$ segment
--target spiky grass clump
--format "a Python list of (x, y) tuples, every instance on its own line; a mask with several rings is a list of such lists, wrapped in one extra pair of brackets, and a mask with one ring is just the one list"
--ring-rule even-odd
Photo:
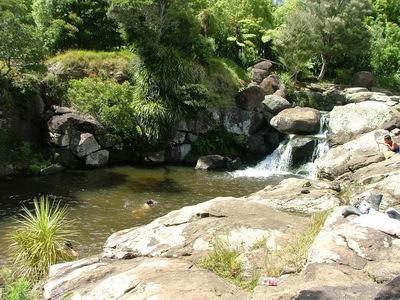
[(61, 208), (58, 204), (51, 204), (47, 197), (41, 197), (39, 200), (35, 199), (33, 213), (27, 208), (23, 206), (23, 212), (20, 219), (17, 220), (17, 228), (10, 236), (12, 243), (10, 247), (11, 254), (13, 258), (14, 270), (20, 277), (38, 280), (44, 277), (48, 274), (51, 265), (57, 263), (73, 259), (73, 251), (66, 245), (75, 234), (71, 227), (71, 222), (66, 220), (66, 216), (67, 212), (65, 207)]

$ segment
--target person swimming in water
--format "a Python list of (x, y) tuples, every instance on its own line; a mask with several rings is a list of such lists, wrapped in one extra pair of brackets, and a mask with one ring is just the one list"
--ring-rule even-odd
[(155, 207), (158, 203), (156, 200), (150, 199), (148, 200), (138, 208), (134, 209), (132, 212), (134, 215), (136, 219), (138, 219), (142, 217), (146, 214), (146, 212)]

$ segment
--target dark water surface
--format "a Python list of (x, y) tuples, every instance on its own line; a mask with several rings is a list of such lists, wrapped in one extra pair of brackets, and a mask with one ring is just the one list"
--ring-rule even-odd
[[(196, 171), (190, 168), (179, 167), (144, 168), (125, 166), (99, 170), (85, 171), (71, 171), (46, 177), (23, 178), (11, 179), (0, 181), (0, 262), (5, 260), (9, 242), (5, 236), (13, 229), (14, 219), (20, 211), (22, 204), (32, 208), (32, 199), (38, 195), (45, 194), (52, 200), (68, 206), (69, 217), (75, 221), (74, 226), (79, 233), (74, 246), (81, 256), (85, 256), (100, 252), (106, 238), (116, 231), (149, 223), (156, 218), (184, 206), (193, 205), (220, 196), (243, 196), (257, 191), (269, 184), (277, 183), (281, 178), (258, 179), (250, 178), (235, 178), (225, 173), (211, 173)], [(133, 214), (133, 210), (138, 208), (148, 199), (158, 200), (158, 206), (141, 214)]]

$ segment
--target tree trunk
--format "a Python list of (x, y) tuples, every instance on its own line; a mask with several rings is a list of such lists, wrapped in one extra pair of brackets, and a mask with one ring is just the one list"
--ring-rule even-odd
[(322, 65), (320, 73), (317, 79), (319, 81), (323, 79), (327, 70), (328, 61), (327, 60), (324, 56), (325, 55), (321, 55)]

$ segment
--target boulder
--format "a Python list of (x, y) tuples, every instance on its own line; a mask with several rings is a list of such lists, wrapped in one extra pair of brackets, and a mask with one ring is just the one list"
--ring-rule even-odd
[(258, 69), (264, 70), (270, 72), (270, 74), (273, 68), (273, 64), (272, 62), (268, 60), (263, 60), (265, 61), (262, 61), (254, 65), (253, 68)]
[[(341, 215), (343, 208), (340, 207), (334, 210), (327, 220), (311, 246), (307, 260), (306, 267), (303, 274), (281, 278), (278, 286), (272, 289), (261, 285), (255, 289), (252, 299), (258, 300), (265, 299), (346, 299), (350, 300), (365, 299), (373, 299), (386, 283), (397, 277), (400, 272), (400, 241), (380, 231), (360, 226), (353, 222), (355, 216), (344, 219)], [(394, 290), (391, 286), (389, 290)]]
[(207, 202), (173, 211), (147, 225), (118, 232), (109, 237), (104, 247), (103, 258), (118, 259), (140, 257), (184, 257), (188, 260), (196, 260), (204, 256), (210, 250), (215, 239), (225, 240), (231, 247), (239, 247), (244, 250), (250, 249), (256, 241), (264, 238), (276, 247), (280, 239), (285, 239), (301, 232), (304, 228), (306, 221), (304, 217), (296, 216), (277, 211), (263, 204), (250, 202), (243, 198), (217, 198)]
[(284, 90), (284, 88), (278, 76), (274, 75), (271, 75), (266, 78), (260, 83), (260, 86), (263, 90), (266, 96), (267, 95), (271, 95), (275, 93), (276, 91), (280, 90)]
[(214, 170), (228, 170), (239, 167), (240, 165), (240, 161), (234, 161), (229, 158), (221, 156), (222, 155), (206, 155), (208, 156), (203, 156), (198, 159), (195, 169), (198, 170), (207, 170), (205, 171)]
[(373, 101), (382, 102), (386, 104), (389, 103), (389, 105), (392, 101), (391, 97), (386, 95), (382, 93), (371, 92), (367, 91), (368, 92), (361, 92), (353, 93), (346, 95), (346, 99), (347, 103), (358, 103), (366, 101)]
[(383, 211), (390, 207), (393, 207), (400, 210), (400, 186), (398, 183), (400, 179), (400, 155), (395, 155), (388, 159), (375, 163), (369, 165), (356, 171), (349, 176), (348, 181), (352, 183), (348, 185), (347, 194), (349, 194), (350, 202), (353, 203), (366, 191), (373, 191), (383, 195), (382, 201), (380, 206), (380, 210)]
[(369, 90), (373, 91), (371, 92), (382, 93), (388, 96), (394, 96), (392, 92), (386, 89), (378, 87), (373, 87)]
[(55, 105), (51, 107), (51, 108), (55, 115), (61, 115), (69, 113), (75, 113), (77, 112), (73, 109), (68, 107), (57, 106)]
[(91, 167), (102, 167), (107, 165), (109, 160), (109, 157), (110, 155), (108, 150), (102, 150), (89, 154), (86, 158), (86, 166)]
[(296, 107), (292, 108), (286, 109), (281, 112), (271, 120), (271, 125), (280, 132), (287, 134), (311, 134), (318, 133), (320, 126), (320, 121), (321, 115), (319, 111), (311, 108), (306, 108)]
[(339, 146), (332, 148), (322, 157), (316, 161), (317, 167), (321, 176), (329, 178), (334, 178), (342, 175), (348, 172), (353, 172), (358, 169), (365, 167), (370, 164), (384, 160), (384, 155), (380, 152), (385, 149), (376, 142), (378, 141), (382, 141), (384, 136), (390, 132), (383, 130), (377, 130), (363, 135), (358, 138)]
[(375, 297), (374, 300), (393, 300), (400, 299), (400, 276), (398, 276), (395, 278), (382, 288), (379, 292)]
[(366, 88), (362, 87), (353, 87), (349, 88), (346, 88), (344, 91), (344, 93), (347, 95), (345, 96), (357, 93), (369, 92), (370, 91)]
[(250, 122), (249, 134), (254, 134), (266, 128), (267, 128), (268, 125), (263, 113), (256, 112), (252, 112), (252, 114)]
[(146, 155), (145, 156), (145, 161), (149, 163), (156, 164), (164, 164), (166, 160), (166, 155), (165, 151), (159, 151), (157, 152), (150, 153)]
[(268, 112), (269, 112), (275, 115), (286, 109), (291, 107), (292, 105), (285, 99), (279, 96), (275, 95), (267, 95), (262, 103)]
[(264, 99), (265, 94), (264, 93), (263, 89), (257, 86), (253, 86), (245, 89), (238, 93), (235, 98), (236, 105), (240, 108), (248, 111), (252, 111), (256, 109)]
[(249, 134), (251, 123), (252, 112), (247, 111), (236, 107), (233, 107), (226, 109), (224, 117), (224, 127), (227, 131), (232, 133), (249, 135)]
[(64, 167), (72, 169), (79, 169), (85, 166), (81, 160), (73, 154), (70, 150), (66, 149), (59, 149), (58, 152), (60, 155), (60, 162)]
[(347, 104), (346, 103), (346, 99), (345, 95), (342, 91), (335, 89), (329, 89), (323, 93), (324, 101), (324, 105), (320, 108), (321, 110), (330, 111), (334, 108), (334, 106)]
[(40, 174), (44, 176), (46, 176), (62, 172), (63, 170), (64, 172), (64, 167), (62, 165), (58, 164), (53, 164), (49, 166), (40, 170)]
[(15, 167), (11, 164), (5, 164), (7, 165), (0, 164), (0, 178), (3, 177), (15, 175), (19, 172), (18, 171), (16, 167)]
[[(338, 206), (340, 202), (338, 194), (334, 189), (335, 185), (322, 182), (304, 179), (294, 178), (290, 178), (282, 181), (276, 186), (268, 186), (263, 190), (252, 195), (247, 198), (249, 202), (263, 204), (276, 209), (293, 213), (299, 213), (309, 215)], [(303, 192), (307, 189), (307, 193)]]
[(270, 72), (265, 70), (260, 69), (252, 68), (251, 72), (251, 76), (252, 80), (253, 81), (259, 84), (264, 80), (262, 79), (264, 79), (270, 75)]
[(313, 156), (315, 147), (317, 146), (317, 141), (313, 139), (306, 137), (295, 137), (290, 141), (292, 149), (292, 157), (293, 167), (299, 166), (311, 160)]
[(247, 299), (247, 293), (239, 289), (211, 272), (198, 268), (190, 262), (181, 259), (151, 258), (139, 258), (128, 260), (107, 260), (96, 257), (92, 257), (73, 262), (51, 266), (49, 278), (44, 286), (43, 298), (47, 300), (53, 300), (69, 298), (76, 299), (94, 299), (98, 300), (121, 299), (204, 299), (223, 300), (236, 299), (243, 300)]
[(382, 103), (374, 101), (365, 101), (365, 102), (349, 104), (344, 106), (336, 106), (330, 114), (329, 128), (331, 133), (331, 138), (333, 142), (340, 144), (345, 143), (365, 133), (367, 133), (377, 129), (392, 129), (400, 126), (400, 112)]
[(71, 142), (71, 148), (74, 154), (79, 157), (83, 157), (88, 155), (101, 149), (101, 148), (97, 141), (93, 135), (89, 133), (83, 133), (81, 134), (80, 134), (79, 138), (74, 138)]
[(104, 133), (104, 128), (93, 118), (91, 116), (74, 113), (65, 113), (65, 114), (53, 116), (47, 123), (49, 131), (53, 133), (58, 133), (62, 134), (69, 128), (73, 128), (78, 131), (90, 133), (94, 135)]
[(370, 72), (364, 71), (360, 71), (362, 72), (358, 72), (353, 75), (353, 86), (358, 87), (370, 88), (373, 87), (375, 80), (374, 75)]
[(222, 114), (219, 110), (213, 109), (209, 109), (208, 111), (200, 113), (196, 118), (186, 119), (187, 120), (182, 120), (173, 128), (174, 132), (182, 132), (191, 133), (197, 135), (200, 133), (205, 133), (210, 130), (216, 129), (222, 125)]
[(260, 157), (264, 157), (265, 155), (270, 154), (278, 147), (281, 140), (278, 132), (271, 128), (267, 128), (252, 135), (248, 138), (247, 144), (247, 148), (248, 152), (252, 154)]
[(186, 140), (186, 137), (187, 133), (182, 131), (177, 131), (172, 139), (172, 142), (175, 144), (184, 144)]
[(222, 170), (226, 169), (226, 166), (224, 157), (219, 155), (206, 155), (208, 156), (203, 156), (198, 159), (195, 169), (198, 170)]

